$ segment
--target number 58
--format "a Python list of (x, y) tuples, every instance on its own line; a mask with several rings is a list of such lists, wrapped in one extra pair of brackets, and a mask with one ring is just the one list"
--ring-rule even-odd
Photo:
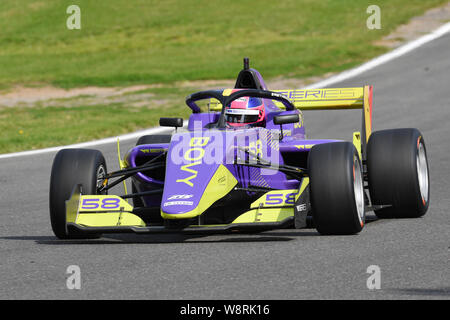
[(118, 209), (120, 204), (120, 199), (116, 198), (85, 198), (87, 199), (83, 199), (81, 206), (82, 211), (83, 210), (92, 210), (100, 208), (101, 209)]

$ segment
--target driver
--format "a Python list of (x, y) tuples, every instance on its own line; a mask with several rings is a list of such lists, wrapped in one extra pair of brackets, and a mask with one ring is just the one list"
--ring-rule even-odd
[(225, 109), (225, 119), (229, 127), (244, 127), (265, 126), (265, 110), (263, 101), (259, 98), (255, 97), (242, 97), (233, 101), (230, 106)]

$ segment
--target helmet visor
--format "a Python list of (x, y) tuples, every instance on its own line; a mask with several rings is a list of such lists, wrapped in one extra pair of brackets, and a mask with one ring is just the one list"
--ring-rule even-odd
[(259, 117), (259, 112), (258, 110), (236, 109), (227, 109), (225, 112), (225, 118), (228, 123), (236, 123), (245, 124), (257, 122)]

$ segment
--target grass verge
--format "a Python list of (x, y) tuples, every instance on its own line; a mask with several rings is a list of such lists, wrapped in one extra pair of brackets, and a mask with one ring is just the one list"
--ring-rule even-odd
[(281, 1), (259, 0), (222, 1), (206, 0), (111, 0), (107, 1), (77, 0), (76, 4), (80, 7), (81, 30), (67, 30), (66, 21), (70, 15), (65, 12), (68, 6), (75, 3), (71, 0), (1, 0), (0, 7), (0, 87), (45, 83), (67, 88), (91, 85), (102, 86), (119, 86), (144, 83), (168, 83), (181, 80), (228, 79), (235, 77), (235, 67), (240, 66), (243, 56), (251, 57), (253, 66), (264, 71), (266, 77), (284, 76), (305, 77), (341, 70), (362, 62), (387, 50), (371, 43), (390, 33), (394, 28), (429, 8), (448, 2), (444, 0), (376, 0), (381, 12), (381, 30), (369, 30), (365, 24), (370, 15), (365, 11), (374, 1), (366, 0), (287, 0)]
[(375, 3), (381, 8), (381, 30), (370, 30), (365, 26), (369, 14), (365, 11), (372, 1), (336, 0), (239, 1), (227, 2), (200, 0), (171, 0), (161, 1), (139, 0), (111, 0), (107, 2), (84, 0), (76, 1), (81, 9), (82, 30), (68, 30), (66, 26), (67, 7), (73, 4), (73, 0), (1, 0), (0, 8), (0, 89), (9, 90), (17, 85), (29, 87), (51, 84), (63, 88), (90, 86), (125, 86), (133, 84), (163, 84), (157, 88), (140, 91), (144, 101), (130, 106), (126, 98), (123, 102), (105, 99), (102, 103), (86, 104), (80, 96), (70, 102), (70, 108), (65, 101), (41, 102), (34, 105), (0, 108), (0, 153), (5, 153), (74, 143), (116, 135), (157, 125), (160, 116), (188, 116), (189, 110), (184, 104), (184, 96), (200, 88), (177, 88), (172, 84), (176, 81), (230, 79), (235, 77), (241, 66), (242, 56), (251, 57), (251, 66), (256, 68), (268, 79), (279, 77), (303, 78), (347, 69), (385, 52), (388, 49), (373, 44), (401, 24), (431, 8), (447, 2), (446, 0), (379, 0)]
[(7, 153), (76, 143), (118, 135), (136, 131), (143, 128), (153, 127), (157, 125), (160, 117), (179, 117), (188, 118), (191, 112), (184, 103), (184, 97), (194, 89), (190, 88), (178, 89), (168, 94), (169, 87), (143, 90), (134, 94), (125, 94), (118, 98), (124, 102), (107, 102), (103, 104), (84, 104), (84, 100), (88, 101), (91, 97), (66, 99), (60, 99), (53, 102), (51, 107), (39, 103), (31, 107), (25, 106), (0, 109), (0, 153)]

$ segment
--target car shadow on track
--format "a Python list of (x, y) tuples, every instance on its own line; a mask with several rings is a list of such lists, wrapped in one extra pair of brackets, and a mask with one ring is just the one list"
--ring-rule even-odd
[(150, 244), (173, 243), (224, 243), (247, 242), (262, 242), (293, 241), (296, 237), (313, 236), (320, 236), (314, 229), (307, 230), (283, 229), (284, 230), (269, 231), (258, 233), (247, 233), (215, 234), (198, 234), (194, 235), (178, 234), (145, 234), (141, 235), (135, 234), (112, 234), (104, 235), (97, 239), (79, 239), (63, 240), (59, 239), (54, 236), (10, 236), (0, 237), (0, 239), (7, 240), (14, 240), (33, 241), (38, 244), (49, 245), (72, 245), (95, 244)]
[[(304, 229), (276, 229), (257, 233), (243, 232), (234, 232), (222, 234), (181, 234), (177, 233), (149, 234), (105, 234), (101, 237), (97, 239), (79, 239), (63, 240), (59, 239), (54, 236), (10, 236), (0, 237), (0, 239), (7, 240), (15, 240), (34, 241), (38, 244), (49, 245), (68, 245), (99, 244), (152, 244), (175, 243), (221, 243), (252, 242), (278, 242), (295, 240), (299, 238), (314, 237), (322, 237), (311, 225)], [(374, 216), (368, 216), (366, 219), (366, 224), (379, 220)]]
[(445, 287), (441, 288), (409, 288), (387, 289), (383, 289), (389, 293), (393, 293), (397, 294), (413, 296), (419, 296), (440, 297), (446, 297), (446, 298), (450, 297), (450, 287)]

